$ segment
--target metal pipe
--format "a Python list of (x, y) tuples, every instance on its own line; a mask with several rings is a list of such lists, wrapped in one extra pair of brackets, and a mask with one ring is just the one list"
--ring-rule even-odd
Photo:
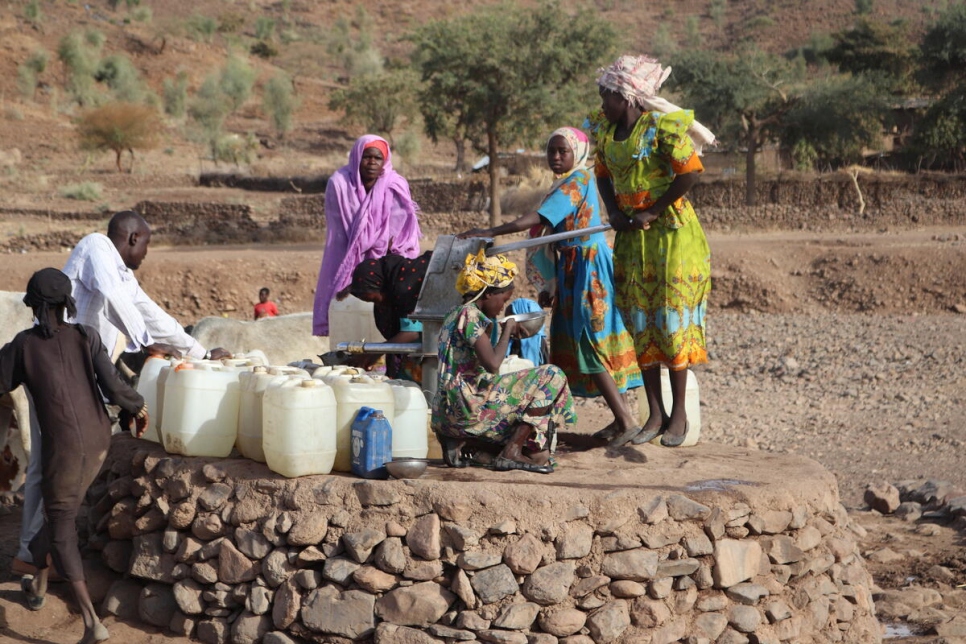
[(387, 353), (410, 354), (421, 353), (423, 348), (423, 343), (419, 342), (409, 343), (395, 343), (385, 342), (381, 343), (353, 341), (338, 343), (336, 347), (336, 351), (344, 351), (350, 354), (370, 353), (375, 354)]
[(488, 248), (485, 254), (491, 256), (510, 251), (540, 246), (555, 242), (611, 230), (611, 225), (605, 224), (599, 226), (553, 234)]

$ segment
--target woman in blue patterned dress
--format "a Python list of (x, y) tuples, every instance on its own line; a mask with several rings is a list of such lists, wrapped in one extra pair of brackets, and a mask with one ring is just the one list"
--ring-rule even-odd
[[(624, 400), (624, 392), (643, 385), (632, 339), (614, 305), (614, 271), (612, 253), (603, 232), (557, 242), (532, 256), (527, 275), (538, 289), (540, 304), (552, 306), (553, 313), (550, 330), (550, 361), (566, 372), (572, 394), (584, 397), (603, 396), (614, 415), (614, 421), (596, 434), (620, 445), (639, 432), (640, 427)], [(462, 233), (459, 237), (492, 237), (542, 227), (557, 233), (599, 226), (601, 219), (595, 178), (586, 164), (589, 154), (589, 139), (581, 130), (565, 127), (553, 132), (547, 143), (547, 161), (556, 178), (538, 209), (504, 225)]]

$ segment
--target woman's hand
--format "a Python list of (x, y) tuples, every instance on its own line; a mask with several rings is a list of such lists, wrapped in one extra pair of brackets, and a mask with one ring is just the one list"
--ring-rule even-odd
[(617, 232), (626, 232), (633, 229), (631, 222), (622, 212), (609, 213), (609, 222), (613, 230)]
[(457, 239), (463, 239), (477, 237), (492, 237), (491, 229), (487, 228), (476, 228), (459, 233), (456, 236)]
[(555, 297), (549, 293), (545, 291), (541, 291), (538, 295), (538, 305), (544, 308), (552, 308), (555, 302)]
[(631, 229), (647, 230), (650, 228), (650, 224), (658, 218), (659, 214), (652, 208), (637, 212), (630, 221)]
[(502, 329), (501, 336), (509, 333), (509, 337), (516, 337), (515, 335), (518, 331), (518, 322), (514, 319), (510, 318), (503, 321), (502, 325)]

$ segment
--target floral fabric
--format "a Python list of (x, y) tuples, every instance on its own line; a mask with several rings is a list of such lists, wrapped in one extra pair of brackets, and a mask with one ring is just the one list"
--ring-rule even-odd
[[(614, 254), (617, 291), (615, 302), (633, 336), (639, 366), (643, 370), (662, 365), (676, 371), (707, 362), (705, 320), (710, 285), (710, 251), (705, 236), (689, 199), (682, 197), (669, 206), (648, 229), (616, 233)], [(614, 140), (615, 127), (600, 115), (590, 118), (590, 125), (597, 141), (596, 176), (610, 178), (620, 207), (629, 217), (636, 211), (647, 209), (664, 194), (678, 174), (703, 171), (702, 165), (686, 132), (694, 116), (689, 112), (682, 111), (669, 114), (649, 112), (642, 115), (626, 140)]]

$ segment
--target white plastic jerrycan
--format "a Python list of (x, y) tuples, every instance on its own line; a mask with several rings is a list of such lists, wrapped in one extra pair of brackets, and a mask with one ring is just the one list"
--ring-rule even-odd
[(499, 375), (510, 373), (526, 369), (534, 368), (534, 363), (527, 359), (521, 357), (515, 354), (510, 354), (504, 358), (499, 369)]
[(162, 421), (161, 433), (164, 449), (170, 453), (192, 456), (228, 457), (237, 439), (238, 413), (240, 389), (239, 370), (209, 363), (183, 363), (171, 371), (165, 385), (164, 413)]
[(351, 472), (351, 425), (360, 407), (365, 406), (381, 411), (387, 419), (395, 417), (395, 399), (391, 386), (386, 382), (379, 382), (368, 376), (331, 375), (323, 378), (323, 382), (330, 385), (334, 391), (338, 403), (336, 424), (337, 428), (337, 453), (333, 469), (342, 472)]
[(337, 454), (336, 421), (338, 404), (333, 389), (321, 381), (296, 375), (272, 381), (265, 391), (263, 399), (263, 447), (266, 463), (271, 470), (287, 477), (294, 477), (317, 474), (327, 474), (332, 470)]
[(263, 394), (273, 382), (286, 380), (291, 376), (298, 376), (302, 378), (309, 378), (307, 372), (293, 367), (268, 367), (256, 366), (252, 371), (239, 373), (240, 388), (237, 447), (242, 456), (260, 462), (265, 463), (263, 447)]
[(392, 457), (427, 458), (428, 451), (427, 424), (428, 405), (421, 387), (414, 382), (406, 380), (388, 380), (394, 397), (395, 413), (391, 420), (392, 432)]
[[(694, 445), (699, 441), (701, 429), (701, 416), (699, 390), (698, 383), (693, 370), (689, 370), (687, 380), (685, 396), (685, 407), (688, 419), (688, 432), (681, 447)], [(669, 413), (673, 400), (669, 373), (666, 368), (661, 367), (662, 397), (666, 413)], [(644, 386), (637, 389), (640, 420), (642, 424), (648, 420), (648, 405)], [(655, 445), (660, 445), (661, 435), (651, 441)]]
[(138, 379), (137, 391), (143, 398), (149, 414), (149, 421), (144, 433), (140, 438), (160, 443), (159, 431), (161, 414), (161, 403), (162, 399), (159, 395), (158, 379), (163, 369), (172, 365), (172, 361), (163, 356), (155, 355), (149, 355), (145, 361)]
[(351, 295), (340, 301), (333, 297), (329, 309), (329, 345), (332, 350), (336, 349), (338, 343), (343, 342), (361, 341), (372, 342), (384, 342), (385, 338), (381, 334), (375, 324), (372, 303), (363, 301)]

